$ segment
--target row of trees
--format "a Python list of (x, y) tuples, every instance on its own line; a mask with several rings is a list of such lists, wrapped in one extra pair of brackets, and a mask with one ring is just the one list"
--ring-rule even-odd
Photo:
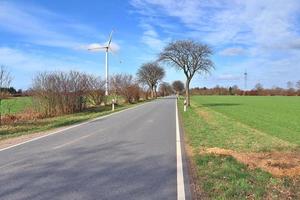
[(255, 85), (255, 87), (251, 90), (249, 90), (245, 91), (241, 89), (236, 85), (229, 87), (224, 87), (218, 86), (218, 85), (212, 88), (207, 88), (205, 87), (201, 88), (197, 87), (191, 89), (191, 93), (194, 95), (237, 95), (258, 96), (276, 96), (274, 95), (283, 96), (300, 96), (300, 87), (298, 88), (283, 88), (275, 86), (271, 88), (265, 88), (259, 83)]
[[(37, 74), (33, 81), (32, 93), (42, 109), (46, 116), (50, 116), (70, 113), (79, 112), (85, 109), (89, 106), (97, 106), (108, 103), (105, 94), (105, 81), (100, 78), (90, 74), (74, 71), (68, 72), (46, 72)], [(110, 94), (117, 104), (120, 97), (127, 103), (133, 103), (138, 102), (141, 98), (148, 99), (148, 93), (150, 92), (152, 98), (156, 98), (158, 95), (165, 96), (174, 94), (176, 90), (179, 94), (183, 89), (183, 84), (179, 81), (173, 83), (173, 87), (168, 83), (162, 81), (166, 71), (156, 63), (145, 63), (139, 69), (135, 77), (129, 74), (116, 74), (111, 76), (109, 82)], [(159, 94), (156, 91), (159, 84)]]
[[(46, 72), (36, 74), (33, 80), (32, 87), (29, 92), (34, 98), (35, 102), (40, 106), (36, 106), (44, 116), (52, 116), (83, 111), (85, 109), (90, 106), (97, 106), (107, 103), (107, 98), (105, 95), (105, 81), (100, 78), (83, 72), (73, 71), (66, 72), (58, 71)], [(164, 96), (172, 94), (182, 92), (184, 84), (178, 81), (173, 83), (173, 87), (168, 83), (162, 81), (165, 75), (165, 72), (163, 68), (159, 66), (157, 62), (143, 64), (136, 74), (136, 78), (129, 74), (116, 74), (110, 77), (110, 94), (116, 101), (121, 97), (127, 103), (133, 103), (138, 102), (141, 98), (148, 99), (150, 93), (151, 98), (155, 98), (159, 95)], [(1, 66), (0, 77), (0, 88), (10, 88), (12, 77), (5, 67)], [(10, 90), (0, 90), (0, 107), (1, 105), (1, 100), (10, 96), (12, 96)], [(1, 119), (1, 110), (0, 111), (0, 121)]]
[[(190, 83), (195, 74), (210, 73), (211, 70), (214, 69), (214, 65), (210, 58), (213, 53), (210, 47), (204, 44), (199, 43), (191, 40), (180, 40), (169, 43), (160, 54), (156, 62), (152, 62), (144, 64), (138, 71), (137, 75), (139, 82), (143, 83), (149, 86), (151, 93), (151, 97), (157, 96), (156, 91), (157, 85), (159, 81), (161, 81), (165, 74), (163, 68), (159, 66), (159, 63), (164, 63), (171, 66), (178, 70), (182, 70), (186, 78), (185, 88), (186, 96), (186, 100), (188, 107), (190, 104)], [(167, 84), (162, 84), (159, 90), (162, 95), (164, 95), (171, 91), (171, 86)], [(182, 84), (178, 87), (182, 88)]]
[[(105, 81), (100, 78), (83, 72), (71, 71), (69, 72), (46, 72), (37, 74), (33, 81), (32, 93), (41, 106), (39, 106), (47, 116), (79, 112), (85, 109), (89, 106), (97, 106), (107, 103), (107, 98), (105, 95)], [(144, 93), (146, 93), (139, 85), (137, 80), (132, 75), (126, 74), (116, 74), (110, 77), (110, 95), (117, 100), (120, 96), (127, 103), (133, 103), (139, 101), (141, 96), (145, 97)]]

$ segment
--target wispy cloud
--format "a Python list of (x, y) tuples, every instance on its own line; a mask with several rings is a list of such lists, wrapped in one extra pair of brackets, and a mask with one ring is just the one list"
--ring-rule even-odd
[(246, 51), (242, 48), (236, 47), (232, 47), (234, 48), (228, 48), (224, 49), (218, 53), (221, 55), (226, 56), (232, 56), (243, 55), (245, 52)]
[(191, 29), (190, 34), (194, 37), (202, 38), (212, 44), (240, 43), (248, 45), (256, 44), (266, 47), (273, 47), (284, 42), (290, 42), (299, 37), (297, 20), (297, 16), (300, 6), (298, 0), (285, 0), (271, 1), (273, 0), (259, 1), (246, 0), (244, 1), (229, 1), (215, 0), (211, 1), (203, 0), (178, 1), (166, 0), (133, 0), (132, 5), (139, 9), (140, 13), (148, 17), (160, 17), (167, 16), (176, 18), (185, 26)]
[(222, 74), (218, 76), (217, 75), (217, 80), (222, 80), (222, 81), (224, 80), (229, 81), (227, 80), (231, 81), (236, 80), (240, 80), (241, 78), (241, 76), (240, 75), (228, 74)]
[[(88, 50), (92, 52), (105, 51), (106, 51), (106, 49), (107, 43), (101, 43), (103, 44), (97, 43), (93, 43), (79, 47), (80, 50), (86, 50), (84, 51)], [(111, 42), (110, 46), (109, 51), (112, 51), (114, 53), (118, 52), (120, 50), (120, 46), (117, 43)]]
[(151, 25), (147, 23), (141, 23), (141, 25), (140, 25), (144, 30), (141, 40), (142, 40), (142, 42), (154, 50), (161, 50), (166, 43), (167, 39), (162, 39), (156, 31), (154, 27)]
[(29, 43), (53, 47), (58, 47), (69, 48), (73, 49), (86, 43), (92, 37), (99, 38), (99, 31), (93, 28), (82, 23), (75, 22), (70, 20), (66, 17), (50, 11), (42, 7), (38, 7), (33, 5), (27, 5), (17, 4), (7, 1), (0, 1), (0, 30), (15, 34), (21, 36), (20, 40), (24, 42)]
[[(245, 69), (249, 69), (256, 74), (256, 81), (262, 80), (270, 84), (273, 82), (281, 83), (283, 81), (278, 81), (281, 77), (277, 75), (279, 71), (284, 71), (285, 79), (296, 80), (297, 78), (292, 69), (300, 74), (300, 69), (296, 63), (300, 56), (300, 24), (299, 20), (300, 14), (300, 2), (297, 0), (266, 0), (262, 1), (244, 0), (222, 1), (224, 0), (179, 0), (175, 1), (171, 0), (132, 0), (131, 4), (137, 11), (140, 15), (142, 20), (146, 21), (154, 28), (161, 27), (159, 21), (171, 21), (180, 28), (180, 35), (173, 34), (171, 31), (169, 37), (173, 39), (192, 38), (209, 44), (219, 51), (217, 55), (233, 57), (227, 59), (217, 58), (217, 71), (222, 69), (222, 73), (226, 73), (226, 66), (228, 66), (228, 74), (233, 64), (241, 74)], [(239, 59), (232, 58), (239, 55)], [(167, 25), (164, 29), (168, 29)], [(215, 77), (214, 80), (219, 79)]]
[(1, 63), (17, 70), (28, 71), (33, 72), (43, 70), (81, 70), (83, 66), (91, 65), (91, 67), (97, 63), (82, 60), (75, 57), (65, 56), (63, 57), (59, 55), (55, 54), (50, 54), (46, 52), (36, 51), (27, 51), (19, 49), (15, 49), (7, 47), (0, 47), (0, 57)]

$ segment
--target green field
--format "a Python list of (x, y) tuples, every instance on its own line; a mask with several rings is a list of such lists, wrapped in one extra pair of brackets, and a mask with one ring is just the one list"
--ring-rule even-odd
[(194, 96), (193, 101), (195, 106), (199, 106), (214, 110), (253, 128), (257, 129), (269, 135), (295, 144), (300, 145), (300, 97), (295, 97), (277, 96), (273, 97), (269, 96), (257, 96), (259, 97), (251, 96), (247, 97), (241, 96)]
[(16, 97), (14, 98), (10, 98), (2, 100), (1, 106), (1, 110), (2, 114), (14, 114), (23, 112), (25, 109), (32, 108), (33, 106), (33, 102), (31, 97)]
[(288, 192), (290, 199), (300, 199), (300, 182), (299, 177), (291, 178), (276, 178), (267, 172), (257, 169), (250, 169), (245, 165), (236, 161), (233, 157), (211, 154), (203, 154), (199, 153), (201, 149), (218, 148), (232, 150), (238, 153), (267, 152), (299, 152), (300, 142), (300, 97), (265, 97), (231, 96), (193, 96), (191, 99), (191, 107), (187, 112), (183, 112), (182, 99), (179, 103), (180, 113), (181, 113), (186, 137), (188, 145), (192, 148), (192, 161), (196, 167), (196, 172), (197, 182), (209, 199), (281, 199), (286, 197)]

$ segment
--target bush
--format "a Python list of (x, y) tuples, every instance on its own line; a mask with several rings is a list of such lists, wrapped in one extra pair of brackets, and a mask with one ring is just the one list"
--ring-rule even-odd
[(33, 94), (46, 116), (52, 116), (56, 115), (72, 113), (84, 110), (89, 102), (95, 105), (98, 105), (102, 103), (104, 97), (103, 86), (102, 80), (91, 75), (81, 72), (71, 71), (69, 72), (46, 72), (37, 74), (34, 79), (33, 84)]
[(132, 75), (124, 74), (116, 74), (111, 77), (111, 90), (114, 96), (122, 96), (125, 100), (126, 103), (133, 103), (139, 101), (141, 92), (141, 90), (139, 86), (135, 80), (134, 79)]

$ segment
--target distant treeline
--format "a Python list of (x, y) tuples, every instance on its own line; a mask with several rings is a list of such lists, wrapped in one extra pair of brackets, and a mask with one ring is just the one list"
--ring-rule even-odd
[(237, 86), (227, 87), (216, 86), (213, 88), (208, 88), (204, 87), (202, 88), (196, 87), (191, 89), (191, 94), (196, 95), (237, 95), (258, 96), (300, 96), (300, 89), (290, 88), (287, 89), (278, 87), (274, 87), (270, 89), (263, 88), (261, 84), (257, 84), (254, 89), (245, 91), (241, 89)]
[(25, 95), (22, 90), (23, 89), (19, 89), (17, 90), (13, 87), (1, 87), (0, 89), (0, 93), (7, 93), (11, 95), (12, 96), (20, 96)]

